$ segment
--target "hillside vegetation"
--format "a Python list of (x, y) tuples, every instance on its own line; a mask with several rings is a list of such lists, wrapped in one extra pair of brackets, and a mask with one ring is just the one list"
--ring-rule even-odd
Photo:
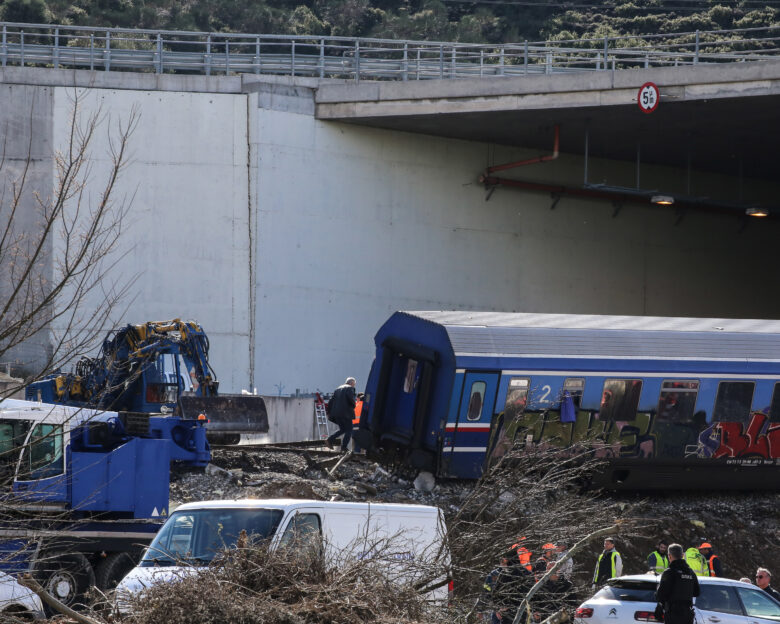
[(400, 2), (389, 0), (3, 0), (0, 4), (0, 18), (7, 22), (50, 23), (108, 27), (287, 34), (302, 34), (491, 43), (570, 39), (625, 35), (642, 36), (660, 33), (675, 33), (705, 30), (761, 27), (779, 24), (780, 0), (574, 0), (567, 2), (544, 0), (408, 0)]

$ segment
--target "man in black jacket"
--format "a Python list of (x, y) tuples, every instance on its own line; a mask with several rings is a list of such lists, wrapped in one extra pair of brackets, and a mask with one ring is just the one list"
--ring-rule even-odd
[(355, 389), (356, 381), (354, 377), (348, 377), (343, 385), (339, 386), (334, 392), (330, 402), (330, 411), (328, 416), (330, 420), (339, 426), (339, 430), (335, 433), (328, 437), (326, 442), (328, 447), (332, 448), (337, 439), (342, 435), (344, 436), (341, 443), (341, 450), (345, 453), (348, 449), (352, 434), (354, 411), (356, 403), (356, 393)]
[[(560, 570), (556, 570), (556, 573), (551, 575), (534, 597), (533, 613), (534, 621), (541, 621), (563, 609), (571, 616), (574, 612), (578, 603), (576, 592), (572, 582), (560, 574)], [(554, 566), (554, 562), (549, 562), (546, 571)]]
[(493, 612), (491, 618), (491, 624), (508, 624), (514, 621), (518, 606), (534, 583), (534, 577), (519, 561), (514, 550), (504, 555), (502, 562), (506, 564), (501, 567), (493, 585), (491, 599)]
[(656, 597), (659, 604), (656, 610), (656, 618), (662, 613), (665, 624), (694, 624), (693, 598), (699, 595), (699, 583), (696, 575), (683, 558), (683, 547), (678, 544), (673, 544), (668, 547), (669, 567), (662, 573)]
[(759, 567), (756, 573), (756, 585), (761, 589), (770, 595), (780, 603), (780, 592), (771, 587), (771, 573), (767, 568)]

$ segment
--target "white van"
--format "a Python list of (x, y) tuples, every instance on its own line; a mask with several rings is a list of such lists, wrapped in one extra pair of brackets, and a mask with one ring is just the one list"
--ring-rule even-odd
[[(195, 502), (182, 505), (173, 512), (145, 552), (139, 565), (126, 576), (117, 587), (117, 604), (121, 612), (127, 605), (127, 594), (135, 594), (156, 583), (170, 581), (207, 564), (223, 549), (235, 546), (238, 535), (244, 530), (251, 538), (268, 540), (272, 550), (302, 534), (319, 536), (326, 555), (337, 558), (364, 558), (373, 556), (380, 543), (389, 541), (389, 548), (382, 553), (382, 557), (392, 559), (394, 568), (422, 563), (432, 563), (446, 569), (449, 559), (445, 538), (446, 530), (441, 511), (435, 507), (419, 505), (334, 502), (288, 499), (249, 499)], [(429, 599), (446, 600), (448, 589), (446, 584), (430, 593)]]

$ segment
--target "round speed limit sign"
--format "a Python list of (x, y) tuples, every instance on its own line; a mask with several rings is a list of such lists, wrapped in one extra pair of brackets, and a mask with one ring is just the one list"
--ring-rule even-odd
[(657, 85), (651, 82), (647, 82), (640, 87), (638, 94), (637, 100), (639, 108), (645, 113), (652, 113), (658, 106), (660, 99), (660, 93)]

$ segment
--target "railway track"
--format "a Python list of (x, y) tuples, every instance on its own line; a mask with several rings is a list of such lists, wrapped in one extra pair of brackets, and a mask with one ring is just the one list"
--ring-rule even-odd
[[(341, 450), (327, 449), (322, 441), (315, 440), (307, 441), (266, 444), (224, 445), (218, 444), (211, 445), (212, 450), (247, 451), (248, 452), (256, 451), (273, 452), (305, 452), (311, 455), (326, 457), (338, 457), (342, 455)], [(353, 454), (351, 459), (356, 459), (364, 461), (368, 461), (363, 455), (357, 454)]]

